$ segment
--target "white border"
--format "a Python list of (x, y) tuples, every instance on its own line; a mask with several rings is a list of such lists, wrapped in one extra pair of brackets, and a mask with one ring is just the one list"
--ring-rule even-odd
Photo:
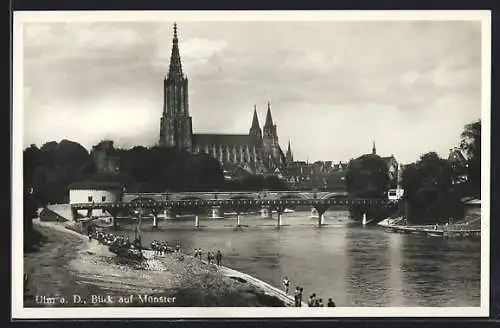
[[(231, 317), (249, 318), (254, 317), (439, 317), (489, 317), (490, 285), (489, 273), (490, 239), (489, 217), (490, 213), (490, 136), (491, 42), (491, 11), (312, 11), (250, 11), (246, 12), (230, 11), (182, 11), (170, 12), (148, 11), (98, 11), (76, 12), (54, 12), (13, 12), (13, 86), (12, 202), (12, 318), (17, 319), (50, 318), (127, 318), (133, 313), (133, 318), (198, 318)], [(423, 307), (390, 307), (286, 308), (132, 308), (104, 308), (23, 308), (23, 251), (22, 204), (23, 200), (22, 165), (23, 137), (23, 23), (42, 22), (68, 22), (127, 21), (131, 22), (158, 21), (175, 21), (179, 22), (194, 21), (355, 21), (363, 20), (380, 21), (415, 20), (474, 20), (482, 22), (482, 161), (482, 217), (487, 219), (482, 219), (481, 252), (481, 295), (480, 307), (439, 308)]]

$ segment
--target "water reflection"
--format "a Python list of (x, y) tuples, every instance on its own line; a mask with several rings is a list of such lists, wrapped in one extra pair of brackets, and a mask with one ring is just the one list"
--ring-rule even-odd
[[(276, 228), (276, 217), (269, 219), (254, 215), (243, 216), (240, 222), (248, 227), (235, 231), (236, 217), (219, 220), (211, 220), (201, 216), (200, 229), (194, 228), (194, 219), (161, 221), (159, 230), (153, 230), (150, 221), (142, 224), (142, 241), (147, 244), (154, 239), (171, 241), (180, 240), (184, 250), (190, 252), (195, 248), (201, 247), (204, 251), (222, 249), (224, 264), (253, 275), (278, 287), (285, 275), (292, 281), (292, 291), (297, 284), (304, 288), (305, 298), (314, 292), (326, 301), (331, 296), (339, 306), (479, 306), (480, 276), (480, 243), (461, 240), (454, 240), (388, 233), (375, 227), (363, 227), (349, 223), (347, 212), (326, 212), (325, 227), (317, 228), (317, 219), (311, 219), (309, 212), (286, 213), (283, 218), (284, 227)], [(133, 236), (133, 224), (124, 228), (123, 232)]]

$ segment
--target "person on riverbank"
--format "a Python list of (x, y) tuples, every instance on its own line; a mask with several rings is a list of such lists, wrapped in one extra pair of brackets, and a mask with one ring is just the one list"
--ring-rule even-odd
[(327, 303), (327, 307), (336, 307), (336, 306), (333, 300), (331, 299), (333, 298), (329, 298)]
[(287, 276), (285, 276), (283, 282), (284, 287), (286, 295), (287, 294), (288, 294), (290, 283), (290, 281)]
[(207, 261), (210, 265), (212, 262), (212, 255), (210, 251), (208, 251), (207, 256)]
[(217, 266), (220, 266), (221, 264), (222, 259), (222, 255), (220, 251), (221, 250), (217, 250), (216, 257), (216, 262)]
[(315, 301), (316, 294), (314, 293), (312, 294), (311, 294), (309, 298), (307, 303), (309, 307), (314, 307), (315, 303), (316, 299)]
[(320, 298), (318, 301), (316, 306), (319, 307), (323, 307), (323, 300)]
[(87, 229), (88, 239), (89, 237), (89, 243), (92, 239), (93, 231), (92, 226), (93, 225), (89, 225)]
[(295, 303), (295, 307), (300, 307), (301, 305), (299, 300), (300, 298), (300, 288), (298, 285), (295, 290), (294, 297)]
[(303, 294), (303, 287), (300, 287), (299, 302), (299, 306), (302, 306)]
[(176, 252), (180, 252), (180, 246), (178, 242), (175, 248), (176, 250)]
[(202, 258), (202, 249), (200, 248), (198, 248), (198, 253), (199, 259), (201, 262)]

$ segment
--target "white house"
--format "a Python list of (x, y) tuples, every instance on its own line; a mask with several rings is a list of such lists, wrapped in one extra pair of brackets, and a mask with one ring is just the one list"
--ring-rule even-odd
[[(113, 182), (84, 181), (72, 184), (69, 189), (69, 200), (70, 204), (81, 203), (97, 203), (121, 201), (122, 193), (122, 188), (121, 184)], [(107, 216), (108, 214), (102, 210), (93, 210), (91, 214), (93, 216)], [(87, 216), (89, 214), (84, 209), (77, 212), (83, 216)]]

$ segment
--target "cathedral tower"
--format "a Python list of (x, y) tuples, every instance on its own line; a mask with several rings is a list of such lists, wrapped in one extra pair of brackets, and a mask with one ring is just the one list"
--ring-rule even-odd
[(266, 154), (265, 158), (268, 160), (268, 166), (275, 166), (270, 164), (282, 164), (284, 161), (284, 157), (281, 151), (279, 144), (277, 132), (277, 126), (273, 122), (271, 111), (270, 104), (268, 101), (268, 107), (265, 124), (263, 128), (263, 139), (262, 137), (263, 145), (263, 149)]
[(252, 123), (251, 127), (249, 131), (249, 135), (253, 138), (254, 138), (255, 142), (257, 145), (261, 145), (262, 141), (262, 131), (259, 124), (256, 108), (256, 106), (254, 106), (254, 110)]
[(183, 74), (178, 44), (177, 27), (174, 22), (173, 41), (168, 76), (164, 80), (164, 93), (163, 112), (160, 124), (160, 134), (159, 145), (165, 147), (177, 147), (175, 148), (191, 151), (193, 146), (192, 119), (189, 113), (188, 96), (188, 79)]

